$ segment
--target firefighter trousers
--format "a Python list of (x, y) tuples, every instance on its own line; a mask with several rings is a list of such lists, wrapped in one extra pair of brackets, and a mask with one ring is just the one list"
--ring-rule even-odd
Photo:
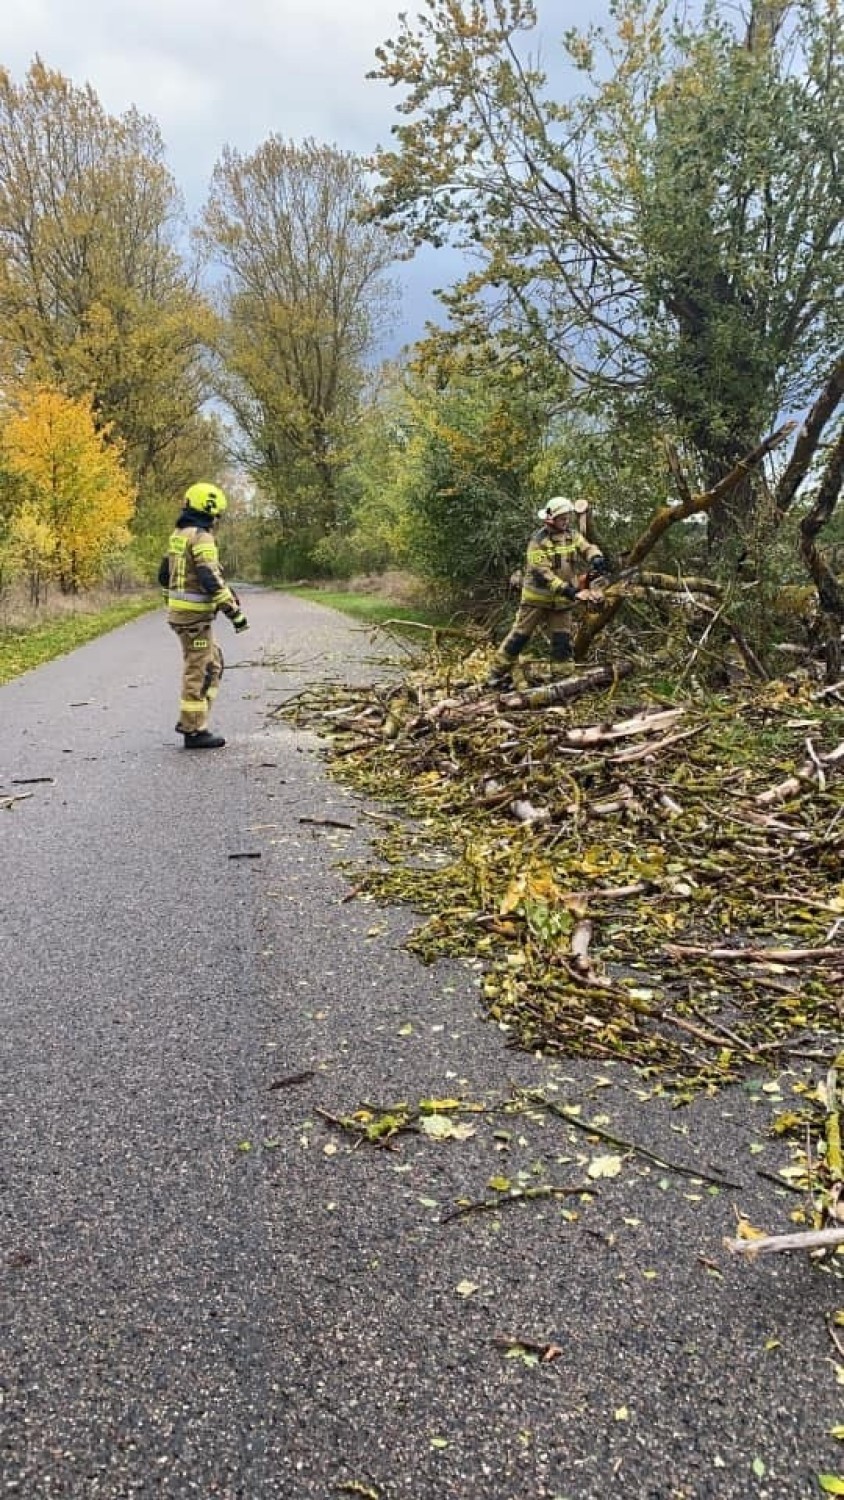
[(224, 667), (222, 651), (213, 636), (212, 619), (170, 624), (179, 641), (183, 657), (183, 665), (178, 732), (195, 733), (207, 728), (210, 709), (217, 694)]
[(496, 654), (497, 660), (505, 664), (514, 662), (539, 628), (543, 627), (550, 638), (552, 660), (568, 660), (571, 655), (571, 637), (570, 632), (574, 617), (570, 605), (563, 607), (522, 602), (520, 606), (510, 631), (499, 646)]

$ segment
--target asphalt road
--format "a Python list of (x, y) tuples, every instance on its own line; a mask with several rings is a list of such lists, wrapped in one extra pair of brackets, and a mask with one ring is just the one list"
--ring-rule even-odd
[[(756, 1084), (674, 1111), (630, 1072), (519, 1054), (482, 1015), (475, 969), (456, 963), (424, 967), (401, 946), (413, 916), (349, 898), (353, 878), (339, 862), (367, 853), (381, 814), (329, 780), (315, 740), (269, 717), (270, 708), (312, 680), (383, 677), (382, 648), (333, 612), (282, 596), (249, 595), (250, 633), (219, 632), (229, 663), (214, 721), (230, 740), (224, 751), (191, 756), (177, 742), (178, 653), (160, 614), (146, 617), (0, 689), (0, 796), (23, 798), (0, 815), (0, 1490), (30, 1500), (200, 1496), (240, 1500), (328, 1500), (344, 1493), (384, 1500), (749, 1500), (805, 1500), (820, 1493), (816, 1475), (844, 1470), (831, 1428), (844, 1418), (829, 1316), (844, 1303), (844, 1284), (800, 1255), (737, 1260), (723, 1250), (740, 1210), (771, 1231), (785, 1230), (798, 1201), (758, 1174), (787, 1159), (764, 1129), (779, 1101)], [(541, 1110), (504, 1111), (514, 1086), (531, 1086), (670, 1160), (739, 1185), (719, 1188), (631, 1154), (588, 1197), (534, 1197), (445, 1219), (456, 1206), (496, 1198), (492, 1177), (523, 1186), (578, 1186), (606, 1147)], [(356, 1140), (325, 1117), (434, 1096), (484, 1104), (465, 1140), (403, 1135), (392, 1152)], [(539, 1363), (533, 1347), (551, 1345), (556, 1357)]]

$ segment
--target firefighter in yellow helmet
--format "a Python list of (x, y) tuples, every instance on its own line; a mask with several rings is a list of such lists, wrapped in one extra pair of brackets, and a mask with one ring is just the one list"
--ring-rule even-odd
[(223, 578), (213, 533), (215, 525), (227, 506), (226, 496), (218, 486), (205, 482), (193, 483), (185, 493), (183, 507), (169, 540), (167, 554), (162, 560), (157, 577), (168, 598), (168, 622), (179, 641), (184, 656), (179, 720), (175, 729), (184, 737), (185, 749), (212, 749), (224, 746), (226, 739), (207, 730), (209, 711), (216, 696), (224, 666), (222, 653), (212, 634), (216, 612), (223, 611), (238, 634), (248, 628), (248, 622), (235, 595)]
[(520, 654), (541, 624), (550, 637), (552, 675), (558, 675), (573, 658), (573, 645), (569, 627), (571, 610), (578, 602), (594, 606), (596, 597), (589, 587), (581, 587), (579, 575), (584, 571), (589, 579), (607, 572), (607, 564), (599, 547), (589, 541), (581, 529), (580, 519), (587, 508), (586, 503), (559, 496), (552, 498), (536, 515), (542, 526), (532, 536), (528, 545), (519, 608), (510, 631), (497, 650), (487, 681), (489, 687), (503, 686), (512, 675)]

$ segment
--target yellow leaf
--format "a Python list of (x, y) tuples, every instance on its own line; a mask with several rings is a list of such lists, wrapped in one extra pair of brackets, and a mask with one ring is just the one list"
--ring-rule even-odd
[(759, 1229), (754, 1226), (745, 1218), (739, 1218), (737, 1228), (737, 1236), (741, 1239), (750, 1241), (765, 1238), (766, 1236), (766, 1231)]
[(503, 917), (509, 915), (518, 908), (525, 894), (525, 881), (523, 876), (517, 876), (510, 884), (499, 905), (498, 914)]

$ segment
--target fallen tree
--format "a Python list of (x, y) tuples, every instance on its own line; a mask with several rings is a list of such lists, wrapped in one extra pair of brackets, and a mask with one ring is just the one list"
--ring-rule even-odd
[[(749, 474), (757, 470), (766, 456), (783, 443), (797, 424), (788, 421), (767, 437), (741, 460), (715, 485), (703, 492), (692, 493), (685, 482), (680, 486), (682, 497), (676, 505), (663, 506), (655, 512), (645, 530), (620, 560), (620, 570), (623, 575), (629, 574), (649, 555), (671, 527), (693, 516), (710, 512), (746, 480)], [(623, 588), (614, 594), (610, 587), (606, 592), (606, 602), (602, 608), (587, 616), (577, 634), (574, 645), (575, 659), (582, 660), (592, 643), (617, 614), (624, 600)]]

